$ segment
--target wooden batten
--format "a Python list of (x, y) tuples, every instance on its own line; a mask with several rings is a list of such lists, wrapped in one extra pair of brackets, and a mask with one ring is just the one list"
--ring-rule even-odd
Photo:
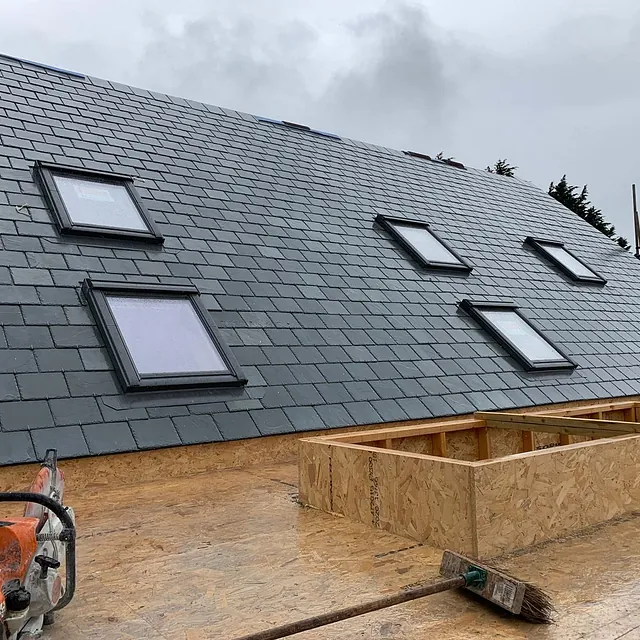
[(442, 432), (438, 432), (431, 435), (432, 443), (433, 456), (447, 457), (447, 446), (446, 433)]
[(533, 432), (528, 430), (522, 431), (523, 451), (526, 452), (533, 451), (535, 447), (534, 442), (534, 437)]
[(487, 427), (483, 427), (476, 429), (478, 449), (478, 460), (486, 460), (491, 458), (491, 442), (489, 436), (489, 431)]

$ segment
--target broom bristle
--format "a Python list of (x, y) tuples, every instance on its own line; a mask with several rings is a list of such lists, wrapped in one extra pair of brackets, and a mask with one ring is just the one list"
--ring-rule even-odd
[(557, 612), (549, 595), (545, 593), (541, 588), (527, 582), (521, 610), (519, 615), (526, 620), (532, 623), (539, 624), (551, 624), (554, 620), (555, 616)]

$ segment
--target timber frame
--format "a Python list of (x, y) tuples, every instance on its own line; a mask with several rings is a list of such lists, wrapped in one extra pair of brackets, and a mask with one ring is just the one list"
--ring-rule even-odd
[(635, 398), (474, 414), (404, 426), (390, 426), (343, 434), (335, 434), (302, 440), (299, 460), (300, 498), (303, 503), (409, 537), (434, 546), (447, 547), (485, 557), (518, 549), (640, 509), (640, 480), (636, 479), (640, 456), (640, 401)]

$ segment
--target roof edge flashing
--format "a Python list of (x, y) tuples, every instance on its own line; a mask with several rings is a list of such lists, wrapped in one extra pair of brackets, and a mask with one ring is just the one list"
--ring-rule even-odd
[(75, 78), (85, 79), (86, 75), (83, 73), (66, 69), (51, 65), (3, 53), (0, 53), (0, 58), (8, 59), (14, 61), (41, 69), (67, 75)]
[(284, 120), (279, 120), (267, 117), (259, 116), (254, 116), (258, 122), (262, 122), (292, 129), (313, 134), (331, 139), (340, 141), (342, 138), (336, 134), (312, 128), (306, 125)]

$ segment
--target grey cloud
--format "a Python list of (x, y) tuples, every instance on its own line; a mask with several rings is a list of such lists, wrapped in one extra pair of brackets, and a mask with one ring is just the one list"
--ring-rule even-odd
[(301, 22), (291, 22), (274, 30), (262, 29), (259, 23), (249, 19), (242, 19), (230, 25), (224, 24), (210, 15), (187, 23), (178, 35), (172, 34), (163, 22), (148, 20), (148, 36), (150, 40), (141, 59), (137, 62), (135, 76), (140, 82), (157, 90), (258, 114), (280, 113), (292, 118), (309, 99), (304, 71), (316, 34), (311, 28)]
[(322, 96), (312, 109), (315, 118), (352, 137), (394, 146), (410, 147), (439, 144), (446, 138), (446, 128), (451, 124), (447, 117), (456, 99), (455, 83), (447, 77), (441, 51), (433, 35), (434, 28), (423, 11), (417, 7), (401, 6), (394, 11), (381, 12), (355, 22), (351, 27), (356, 46), (356, 64), (351, 68), (333, 77)]

